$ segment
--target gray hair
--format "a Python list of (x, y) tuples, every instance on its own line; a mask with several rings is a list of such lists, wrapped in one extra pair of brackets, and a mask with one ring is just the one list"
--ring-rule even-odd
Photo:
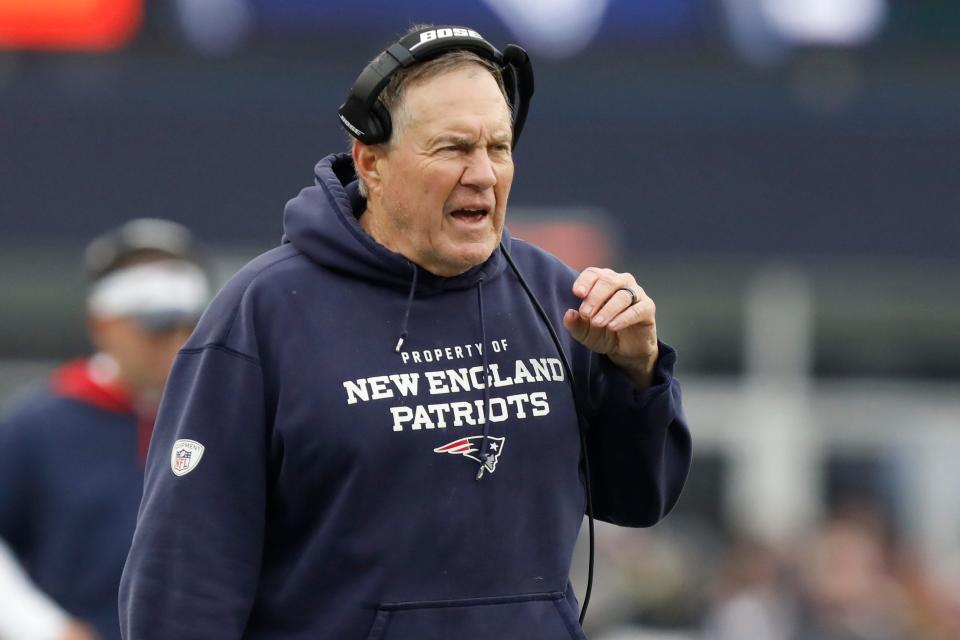
[[(422, 83), (451, 71), (470, 65), (479, 65), (494, 77), (503, 96), (508, 105), (510, 104), (501, 70), (497, 65), (473, 52), (465, 50), (454, 50), (429, 60), (397, 71), (392, 77), (381, 93), (378, 99), (390, 115), (392, 126), (391, 138), (385, 142), (380, 144), (389, 146), (403, 128), (409, 121), (409, 117), (404, 108), (403, 98), (407, 87), (418, 83)], [(368, 187), (357, 171), (359, 192), (365, 199), (368, 195)], [(352, 151), (353, 138), (347, 135)]]

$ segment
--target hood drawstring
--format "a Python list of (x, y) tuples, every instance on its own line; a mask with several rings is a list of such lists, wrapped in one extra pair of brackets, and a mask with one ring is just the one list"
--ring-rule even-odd
[[(482, 273), (477, 281), (478, 308), (481, 338), (481, 351), (483, 378), (483, 412), (481, 418), (483, 426), (483, 436), (479, 451), (480, 465), (476, 477), (477, 481), (482, 478), (484, 470), (490, 470), (488, 462), (489, 455), (486, 450), (489, 435), (490, 397), (489, 385), (490, 381), (483, 302), (483, 287), (484, 277)], [(411, 263), (413, 274), (399, 338), (395, 348), (395, 352), (400, 352), (408, 335), (408, 327), (411, 310), (415, 295), (419, 269), (415, 263)]]
[(477, 481), (482, 478), (484, 470), (489, 468), (487, 461), (489, 456), (486, 447), (489, 433), (490, 403), (490, 393), (489, 388), (490, 382), (487, 345), (485, 327), (483, 304), (483, 291), (482, 286), (485, 279), (481, 273), (477, 285), (478, 303), (481, 338), (481, 352), (483, 376), (483, 434), (479, 454), (481, 462), (476, 477)]
[(408, 335), (408, 322), (414, 298), (419, 270), (416, 264), (411, 262), (413, 273), (412, 279), (407, 302), (401, 328), (401, 332), (395, 348), (395, 352), (399, 353)]

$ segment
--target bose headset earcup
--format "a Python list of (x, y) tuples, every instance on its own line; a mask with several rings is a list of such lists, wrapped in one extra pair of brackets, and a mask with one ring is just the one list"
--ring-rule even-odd
[(531, 99), (534, 92), (534, 80), (531, 63), (527, 52), (517, 45), (509, 44), (504, 49), (502, 56), (505, 77), (509, 74), (513, 90), (512, 94), (508, 84), (508, 91), (513, 112), (514, 124), (513, 147), (515, 148), (526, 119)]
[(381, 101), (377, 98), (371, 107), (370, 114), (371, 133), (370, 138), (375, 141), (366, 144), (373, 144), (388, 141), (392, 133), (392, 120), (389, 112)]

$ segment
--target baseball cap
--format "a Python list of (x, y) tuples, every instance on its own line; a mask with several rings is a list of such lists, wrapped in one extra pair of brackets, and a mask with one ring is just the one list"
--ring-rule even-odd
[(196, 322), (210, 298), (210, 284), (208, 276), (201, 264), (196, 240), (187, 228), (175, 222), (152, 218), (142, 218), (130, 221), (97, 237), (89, 243), (84, 254), (84, 269), (91, 283), (86, 305), (89, 311), (102, 317), (132, 317), (147, 330), (160, 331)]

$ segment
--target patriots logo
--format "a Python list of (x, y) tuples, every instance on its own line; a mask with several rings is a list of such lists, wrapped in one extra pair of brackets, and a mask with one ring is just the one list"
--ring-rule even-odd
[(486, 461), (481, 460), (479, 455), (484, 435), (467, 437), (456, 440), (434, 449), (434, 453), (444, 453), (461, 455), (483, 464), (478, 471), (477, 478), (481, 478), (484, 471), (488, 471), (492, 474), (495, 470), (505, 442), (505, 437), (498, 437), (486, 436)]

